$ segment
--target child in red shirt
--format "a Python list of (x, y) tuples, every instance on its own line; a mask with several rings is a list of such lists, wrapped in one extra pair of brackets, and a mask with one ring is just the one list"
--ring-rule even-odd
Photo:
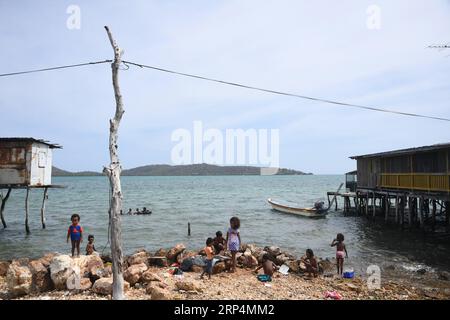
[(79, 225), (80, 217), (78, 214), (73, 214), (71, 217), (72, 224), (69, 226), (67, 236), (67, 243), (69, 242), (69, 238), (71, 239), (72, 249), (72, 257), (74, 256), (75, 248), (77, 249), (77, 256), (81, 255), (80, 254), (80, 243), (82, 242), (82, 238), (83, 228)]

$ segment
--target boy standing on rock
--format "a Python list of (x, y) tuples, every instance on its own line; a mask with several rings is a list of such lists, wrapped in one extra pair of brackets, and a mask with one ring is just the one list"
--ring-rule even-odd
[(80, 254), (80, 243), (82, 242), (82, 238), (83, 228), (79, 225), (80, 217), (78, 214), (73, 214), (71, 217), (72, 224), (69, 226), (67, 236), (67, 243), (69, 242), (69, 238), (71, 239), (72, 249), (72, 257), (74, 256), (75, 248), (77, 249), (77, 256), (81, 255)]

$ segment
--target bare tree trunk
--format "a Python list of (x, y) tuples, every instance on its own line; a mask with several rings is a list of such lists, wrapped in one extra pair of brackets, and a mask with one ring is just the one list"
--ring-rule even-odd
[(110, 134), (109, 141), (110, 163), (109, 167), (105, 167), (103, 171), (109, 178), (111, 189), (111, 197), (109, 217), (110, 221), (110, 236), (113, 279), (113, 290), (112, 299), (117, 300), (121, 300), (125, 299), (124, 293), (123, 264), (122, 246), (121, 225), (120, 213), (122, 209), (122, 197), (120, 177), (121, 171), (121, 167), (118, 156), (118, 147), (117, 142), (119, 125), (124, 112), (122, 98), (120, 91), (118, 79), (118, 72), (121, 61), (122, 52), (113, 37), (108, 27), (106, 25), (105, 28), (114, 51), (114, 60), (112, 64), (112, 80), (115, 94), (116, 108), (114, 119), (110, 119)]
[(6, 203), (9, 197), (11, 192), (11, 188), (9, 188), (4, 198), (2, 193), (0, 196), (1, 200), (0, 213), (1, 222), (2, 222), (4, 228), (7, 228), (7, 225), (3, 214)]

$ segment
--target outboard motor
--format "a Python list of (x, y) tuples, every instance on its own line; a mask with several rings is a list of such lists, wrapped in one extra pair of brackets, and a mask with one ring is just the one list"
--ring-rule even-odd
[(316, 201), (314, 205), (314, 207), (316, 210), (320, 210), (319, 211), (324, 209), (324, 202), (322, 201)]

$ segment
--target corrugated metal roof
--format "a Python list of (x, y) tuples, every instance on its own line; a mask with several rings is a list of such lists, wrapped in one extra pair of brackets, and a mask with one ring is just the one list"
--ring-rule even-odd
[(41, 139), (37, 139), (30, 137), (11, 137), (1, 138), (0, 136), (0, 143), (3, 142), (23, 142), (40, 143), (44, 144), (50, 147), (51, 148), (63, 148), (60, 145), (51, 143), (48, 141)]
[(412, 154), (416, 153), (434, 151), (436, 150), (450, 148), (450, 143), (441, 143), (443, 144), (438, 144), (413, 148), (402, 149), (377, 153), (354, 156), (349, 157), (353, 159), (365, 158), (380, 157), (394, 156)]

